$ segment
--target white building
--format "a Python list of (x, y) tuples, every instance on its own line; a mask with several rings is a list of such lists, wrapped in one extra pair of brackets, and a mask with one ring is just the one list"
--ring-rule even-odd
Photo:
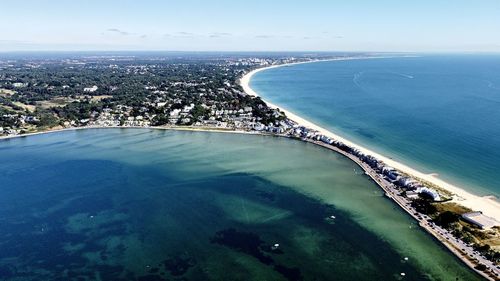
[(462, 215), (462, 218), (466, 221), (473, 224), (478, 226), (483, 229), (489, 229), (495, 226), (496, 226), (500, 225), (500, 223), (493, 218), (483, 215), (482, 212), (469, 212), (471, 213), (466, 213)]
[(89, 88), (84, 88), (84, 90), (82, 91), (89, 93), (90, 93), (94, 92), (98, 90), (98, 87), (94, 85), (95, 86), (93, 86)]
[(20, 88), (25, 87), (29, 84), (25, 83), (21, 83), (17, 82), (12, 84), (15, 88)]
[(425, 187), (420, 187), (415, 190), (415, 192), (419, 193), (423, 193), (427, 195), (431, 196), (434, 201), (438, 201), (440, 200), (440, 196), (438, 192), (432, 189)]

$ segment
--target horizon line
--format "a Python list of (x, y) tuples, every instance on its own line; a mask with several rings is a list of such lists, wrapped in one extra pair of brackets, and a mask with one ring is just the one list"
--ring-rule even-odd
[(493, 54), (500, 54), (500, 50), (496, 51), (489, 51), (473, 50), (467, 51), (463, 50), (451, 51), (452, 50), (444, 51), (434, 51), (430, 50), (424, 51), (386, 51), (364, 50), (354, 50), (350, 51), (342, 50), (333, 50), (329, 51), (321, 50), (159, 50), (155, 49), (133, 50), (120, 49), (110, 50), (95, 49), (83, 50), (70, 50), (54, 49), (52, 50), (0, 50), (0, 53), (73, 53), (79, 53), (90, 52), (94, 53), (99, 52), (119, 52), (123, 53), (127, 52), (131, 53), (146, 52), (185, 53), (299, 53), (303, 54), (308, 53), (403, 53), (407, 54), (410, 53), (417, 54), (421, 53), (426, 54), (451, 54), (470, 53)]

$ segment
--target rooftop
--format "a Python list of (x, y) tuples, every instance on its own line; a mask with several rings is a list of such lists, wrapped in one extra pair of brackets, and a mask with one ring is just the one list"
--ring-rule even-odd
[(500, 223), (498, 222), (493, 218), (484, 215), (480, 212), (469, 212), (471, 213), (466, 213), (462, 215), (463, 218), (468, 221), (479, 226), (484, 229), (488, 229), (498, 225), (500, 225)]

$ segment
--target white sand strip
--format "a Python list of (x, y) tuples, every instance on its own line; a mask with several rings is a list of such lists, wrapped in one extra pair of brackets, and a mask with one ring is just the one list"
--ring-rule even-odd
[[(359, 150), (366, 154), (371, 155), (396, 169), (412, 176), (426, 181), (436, 185), (443, 189), (447, 190), (455, 195), (454, 202), (461, 205), (469, 208), (475, 211), (481, 211), (485, 215), (493, 218), (500, 222), (500, 202), (490, 196), (483, 197), (475, 195), (457, 186), (448, 183), (440, 179), (434, 175), (425, 174), (414, 169), (404, 164), (379, 154), (366, 148), (354, 143), (302, 118), (286, 109), (268, 102), (263, 99), (270, 108), (278, 108), (286, 114), (288, 118), (303, 126), (316, 130), (329, 137), (333, 138)], [(260, 96), (249, 85), (252, 76), (258, 72), (269, 69), (288, 65), (299, 64), (301, 63), (290, 63), (292, 64), (275, 65), (261, 68), (251, 71), (241, 78), (240, 83), (246, 93), (253, 96)], [(363, 58), (340, 58), (331, 60), (340, 60), (361, 59)], [(303, 63), (310, 63), (318, 61), (312, 61), (310, 62), (300, 62)]]

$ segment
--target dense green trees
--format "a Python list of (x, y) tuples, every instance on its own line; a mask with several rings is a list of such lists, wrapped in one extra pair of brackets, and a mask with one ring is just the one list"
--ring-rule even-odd
[(420, 199), (413, 200), (411, 204), (412, 207), (416, 209), (419, 213), (430, 215), (435, 214), (437, 211), (436, 207), (433, 205), (432, 204), (430, 200), (419, 198)]
[[(283, 114), (279, 114), (267, 107), (261, 99), (245, 95), (237, 81), (242, 74), (252, 68), (251, 64), (236, 63), (241, 58), (206, 55), (189, 57), (152, 57), (144, 56), (116, 58), (110, 57), (87, 57), (77, 56), (68, 59), (52, 58), (45, 58), (33, 61), (24, 59), (13, 62), (11, 67), (2, 68), (0, 75), (0, 88), (16, 90), (16, 94), (0, 96), (0, 108), (25, 111), (14, 102), (36, 106), (40, 125), (62, 124), (66, 121), (76, 121), (95, 118), (106, 108), (111, 108), (115, 112), (119, 111), (123, 123), (127, 116), (141, 116), (150, 118), (154, 126), (168, 124), (169, 112), (195, 104), (194, 108), (187, 115), (183, 114), (184, 124), (188, 124), (209, 118), (212, 110), (233, 111), (232, 117), (241, 114), (235, 112), (245, 108), (251, 108), (251, 114), (264, 124), (275, 124), (284, 118)], [(95, 91), (84, 88), (98, 87)], [(15, 81), (23, 85), (14, 85)]]
[(59, 125), (59, 120), (51, 111), (43, 110), (38, 110), (36, 115), (39, 117), (39, 121), (36, 125), (43, 128), (50, 128)]
[(192, 108), (191, 114), (194, 120), (204, 120), (208, 119), (208, 110), (198, 104), (196, 104), (193, 109)]
[(449, 211), (445, 211), (445, 212), (440, 213), (434, 220), (435, 223), (447, 229), (454, 223), (459, 221), (460, 216), (457, 214)]

